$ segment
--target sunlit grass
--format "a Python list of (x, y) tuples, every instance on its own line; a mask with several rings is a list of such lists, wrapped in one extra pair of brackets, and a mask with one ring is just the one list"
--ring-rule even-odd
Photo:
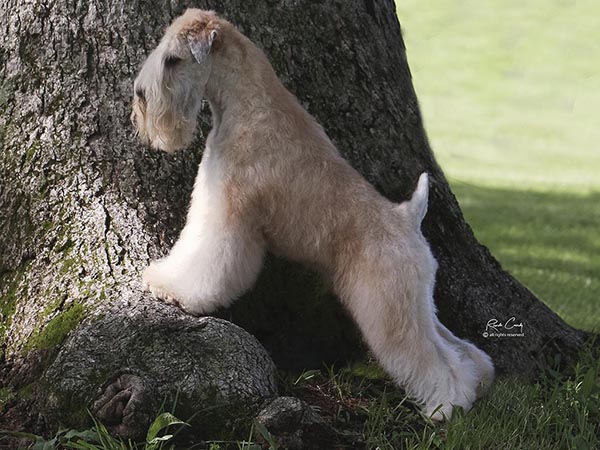
[(467, 1), (433, 0), (424, 3), (416, 0), (397, 0), (397, 10), (406, 43), (408, 57), (427, 132), (435, 154), (446, 174), (468, 220), (481, 242), (487, 245), (505, 267), (572, 325), (588, 329), (600, 328), (600, 95), (600, 30), (597, 20), (600, 15), (600, 3), (594, 0)]
[(586, 194), (528, 191), (477, 186), (454, 181), (453, 188), (463, 208), (479, 239), (487, 245), (508, 270), (531, 289), (569, 323), (582, 328), (600, 331), (599, 303), (600, 299), (600, 193)]

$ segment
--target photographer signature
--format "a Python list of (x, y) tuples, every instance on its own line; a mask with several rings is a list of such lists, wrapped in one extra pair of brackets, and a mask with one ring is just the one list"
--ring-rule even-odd
[(504, 324), (496, 319), (491, 319), (487, 322), (485, 331), (488, 332), (492, 331), (492, 332), (496, 333), (500, 332), (500, 329), (503, 328), (506, 330), (518, 329), (519, 333), (523, 333), (523, 323), (516, 323), (516, 318), (513, 316), (507, 320)]

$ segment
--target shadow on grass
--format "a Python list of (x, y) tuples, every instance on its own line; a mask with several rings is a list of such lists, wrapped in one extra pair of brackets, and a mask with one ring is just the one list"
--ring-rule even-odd
[(571, 325), (589, 330), (600, 330), (600, 192), (584, 195), (556, 192), (523, 191), (491, 188), (455, 182), (452, 186), (467, 220), (481, 243), (488, 246), (504, 267), (542, 299)]

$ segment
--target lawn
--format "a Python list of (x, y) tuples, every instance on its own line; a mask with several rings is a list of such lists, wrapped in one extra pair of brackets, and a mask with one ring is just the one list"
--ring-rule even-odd
[(590, 330), (600, 328), (600, 144), (600, 26), (600, 3), (595, 0), (529, 0), (460, 1), (448, 0), (397, 0), (397, 10), (406, 45), (409, 63), (431, 145), (476, 235), (509, 270), (570, 324)]

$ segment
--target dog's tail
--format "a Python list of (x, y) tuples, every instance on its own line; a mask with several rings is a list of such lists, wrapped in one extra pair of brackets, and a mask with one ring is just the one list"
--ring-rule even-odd
[(428, 173), (423, 172), (420, 176), (415, 190), (410, 200), (403, 203), (399, 206), (406, 211), (408, 218), (416, 228), (420, 228), (422, 221), (426, 214), (428, 205), (429, 183), (429, 178)]

